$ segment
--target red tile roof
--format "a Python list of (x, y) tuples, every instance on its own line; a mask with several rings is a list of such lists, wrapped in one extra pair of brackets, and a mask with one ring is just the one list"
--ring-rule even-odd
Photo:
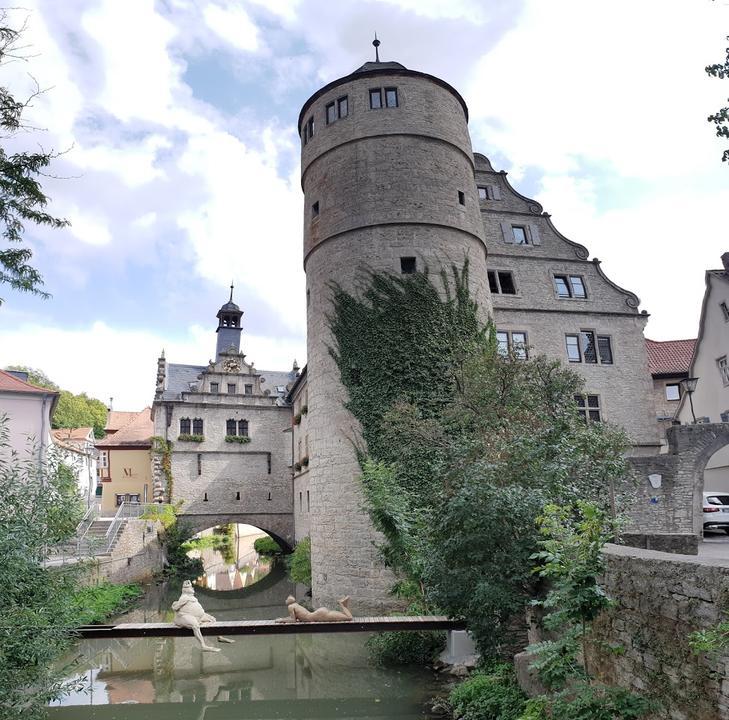
[(60, 428), (52, 430), (52, 434), (56, 439), (63, 440), (84, 440), (88, 438), (90, 434), (93, 436), (93, 428), (89, 427), (81, 427), (77, 428)]
[(646, 346), (648, 357), (649, 372), (653, 375), (688, 374), (696, 342), (696, 339), (675, 340), (667, 341), (654, 341), (646, 338)]
[(151, 409), (148, 407), (138, 413), (126, 413), (134, 416), (129, 422), (112, 435), (109, 435), (96, 443), (96, 447), (100, 448), (127, 447), (132, 447), (147, 448), (151, 447), (151, 440), (154, 433), (154, 426), (151, 417)]
[(138, 415), (138, 411), (129, 412), (125, 411), (112, 411), (114, 410), (108, 412), (105, 428), (104, 428), (106, 432), (114, 432), (120, 429), (126, 425)]
[(23, 393), (58, 395), (58, 392), (49, 389), (36, 386), (22, 380), (4, 371), (0, 370), (0, 391)]

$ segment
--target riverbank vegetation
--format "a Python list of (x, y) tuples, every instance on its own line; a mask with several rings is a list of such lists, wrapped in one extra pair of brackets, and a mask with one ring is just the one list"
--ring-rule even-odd
[(310, 538), (307, 536), (299, 541), (296, 545), (293, 551), (286, 559), (286, 565), (289, 576), (292, 582), (311, 587), (312, 582), (311, 569), (311, 545)]
[(76, 617), (76, 625), (98, 624), (130, 608), (143, 593), (142, 587), (137, 583), (115, 584), (106, 581), (100, 583), (79, 588), (73, 593), (73, 611)]
[(253, 546), (256, 553), (261, 556), (268, 557), (273, 557), (283, 555), (283, 550), (276, 540), (269, 536), (265, 536), (255, 540)]
[[(383, 538), (378, 550), (399, 579), (393, 591), (421, 613), (440, 612), (467, 621), (483, 659), (512, 655), (523, 627), (524, 610), (545, 582), (534, 572), (541, 558), (538, 517), (557, 528), (554, 512), (563, 520), (577, 512), (579, 501), (589, 501), (602, 518), (617, 516), (626, 498), (620, 491), (626, 471), (624, 453), (629, 443), (622, 430), (596, 419), (586, 409), (583, 382), (574, 372), (543, 356), (531, 357), (529, 347), (498, 344), (494, 327), (482, 321), (468, 290), (468, 263), (434, 279), (426, 273), (406, 275), (371, 274), (358, 298), (333, 285), (334, 308), (329, 321), (336, 344), (330, 349), (348, 394), (347, 406), (362, 426), (362, 445), (358, 447), (364, 498), (373, 524)], [(563, 631), (571, 643), (575, 638), (572, 625)], [(383, 657), (396, 647), (378, 650)], [(564, 538), (555, 538), (551, 553)], [(412, 658), (421, 660), (418, 648)]]

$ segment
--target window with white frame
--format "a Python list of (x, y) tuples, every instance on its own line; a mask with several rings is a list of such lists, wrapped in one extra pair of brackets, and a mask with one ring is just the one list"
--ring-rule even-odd
[(584, 299), (587, 297), (584, 283), (582, 276), (576, 275), (558, 275), (553, 275), (555, 291), (559, 298), (564, 299), (572, 298), (575, 299)]
[(680, 400), (680, 383), (667, 383), (665, 386), (665, 396), (667, 401), (676, 401)]
[(601, 410), (600, 399), (598, 395), (588, 394), (577, 394), (574, 397), (578, 410), (578, 415), (587, 422), (601, 422)]
[(724, 386), (729, 385), (729, 364), (727, 360), (727, 356), (723, 356), (717, 360), (717, 363), (720, 373), (722, 380)]
[(497, 348), (499, 354), (505, 357), (512, 356), (516, 359), (522, 360), (526, 360), (528, 356), (527, 343), (527, 334), (523, 331), (509, 331), (497, 330), (496, 334)]
[(578, 333), (565, 335), (568, 362), (609, 365), (613, 364), (613, 356), (611, 340), (610, 336), (598, 335), (593, 330), (582, 330)]

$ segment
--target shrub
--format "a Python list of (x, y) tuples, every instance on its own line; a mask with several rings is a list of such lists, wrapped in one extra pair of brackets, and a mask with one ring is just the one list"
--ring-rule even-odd
[(454, 712), (454, 717), (463, 720), (520, 720), (525, 709), (527, 699), (518, 686), (511, 665), (498, 664), (476, 673), (460, 684), (452, 692), (449, 698)]
[(199, 443), (204, 441), (204, 436), (196, 434), (182, 434), (178, 436), (178, 441), (183, 442), (190, 442)]
[(248, 436), (232, 435), (225, 435), (225, 442), (232, 443), (236, 443), (245, 444), (249, 443), (252, 439)]
[(254, 541), (254, 549), (260, 556), (273, 556), (282, 554), (283, 550), (275, 540), (269, 536), (264, 536)]
[(204, 567), (201, 558), (189, 558), (184, 544), (195, 534), (185, 523), (176, 522), (165, 529), (161, 536), (166, 555), (167, 565), (164, 571), (165, 575), (193, 580), (201, 576), (204, 572)]
[(309, 537), (306, 537), (297, 543), (292, 553), (286, 560), (287, 568), (289, 576), (293, 582), (303, 584), (310, 587), (312, 582), (311, 577), (311, 545)]
[(655, 708), (652, 702), (623, 688), (588, 685), (584, 684), (559, 694), (546, 703), (548, 709), (545, 716), (553, 720), (639, 720), (646, 717)]
[(138, 584), (114, 584), (107, 582), (102, 582), (97, 585), (79, 588), (74, 594), (73, 605), (78, 617), (78, 624), (99, 624), (108, 618), (125, 610), (144, 592)]

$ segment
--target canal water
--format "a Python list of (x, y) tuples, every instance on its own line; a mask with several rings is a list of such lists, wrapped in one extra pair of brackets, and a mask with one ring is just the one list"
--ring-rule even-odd
[[(424, 668), (384, 669), (371, 665), (365, 646), (366, 633), (331, 634), (235, 637), (233, 644), (218, 643), (213, 636), (207, 640), (222, 650), (218, 653), (203, 653), (194, 638), (139, 638), (80, 641), (69, 659), (75, 662), (69, 676), (77, 680), (83, 688), (66, 696), (60, 704), (49, 709), (49, 720), (134, 720), (142, 718), (156, 720), (230, 720), (241, 718), (428, 718), (429, 701), (444, 690), (437, 673)], [(303, 588), (292, 585), (281, 564), (268, 565), (239, 551), (244, 576), (258, 573), (262, 579), (248, 585), (245, 576), (236, 581), (235, 569), (215, 564), (216, 557), (205, 558), (206, 575), (198, 580), (196, 594), (205, 610), (220, 620), (245, 619), (271, 619), (285, 615), (285, 597), (291, 593), (301, 597)], [(180, 584), (151, 585), (143, 600), (132, 610), (117, 619), (121, 622), (147, 622), (172, 621), (171, 603), (180, 596)], [(239, 585), (229, 590), (211, 589), (211, 583), (215, 588)], [(352, 604), (356, 615), (356, 597)]]

